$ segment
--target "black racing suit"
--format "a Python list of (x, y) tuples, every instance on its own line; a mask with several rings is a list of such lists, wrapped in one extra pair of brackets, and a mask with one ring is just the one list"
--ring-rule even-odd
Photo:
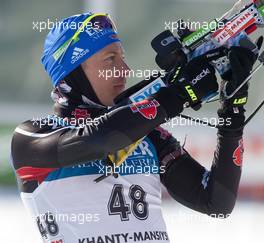
[[(157, 105), (155, 116), (147, 117), (130, 105), (124, 105), (109, 112), (104, 110), (98, 113), (90, 112), (91, 117), (99, 117), (97, 125), (87, 125), (83, 127), (65, 127), (60, 124), (52, 125), (46, 124), (41, 127), (39, 122), (31, 120), (25, 122), (18, 126), (14, 134), (12, 142), (12, 158), (21, 192), (33, 192), (49, 173), (50, 168), (57, 168), (66, 167), (97, 159), (105, 159), (107, 155), (125, 147), (146, 135), (154, 145), (160, 163), (167, 167), (164, 174), (160, 174), (161, 181), (174, 199), (192, 209), (209, 215), (222, 214), (226, 216), (230, 214), (235, 204), (241, 173), (241, 151), (242, 131), (238, 133), (226, 132), (218, 132), (217, 145), (211, 169), (209, 172), (195, 160), (180, 146), (178, 141), (170, 134), (159, 126), (164, 122), (166, 115), (161, 105)], [(37, 168), (42, 168), (41, 173)], [(22, 170), (29, 167), (29, 170)], [(44, 168), (49, 168), (45, 172)]]

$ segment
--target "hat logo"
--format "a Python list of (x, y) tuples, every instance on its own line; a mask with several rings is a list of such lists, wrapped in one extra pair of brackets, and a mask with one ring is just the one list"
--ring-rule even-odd
[(73, 64), (75, 63), (81, 58), (89, 52), (88, 48), (87, 50), (86, 48), (85, 50), (81, 48), (75, 47), (73, 51), (73, 53), (71, 59), (71, 63)]

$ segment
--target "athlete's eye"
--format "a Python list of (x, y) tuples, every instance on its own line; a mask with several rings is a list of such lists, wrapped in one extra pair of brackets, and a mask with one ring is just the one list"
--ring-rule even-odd
[(104, 61), (108, 61), (109, 62), (114, 61), (115, 57), (115, 55), (111, 54), (113, 55), (109, 55), (104, 58)]

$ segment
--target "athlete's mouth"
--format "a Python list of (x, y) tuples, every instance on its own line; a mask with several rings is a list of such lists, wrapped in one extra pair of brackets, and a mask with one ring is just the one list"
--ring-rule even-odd
[(121, 83), (119, 84), (115, 84), (114, 87), (120, 87), (125, 86), (125, 83)]
[(114, 85), (114, 89), (119, 90), (124, 90), (125, 88), (125, 83), (122, 84)]
[(120, 81), (116, 83), (114, 83), (114, 88), (124, 88), (126, 84), (126, 80), (121, 80), (123, 81)]

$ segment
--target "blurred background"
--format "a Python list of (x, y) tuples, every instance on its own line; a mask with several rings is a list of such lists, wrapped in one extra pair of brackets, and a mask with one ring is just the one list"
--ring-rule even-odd
[[(22, 1), (6, 0), (0, 0), (0, 30), (2, 34), (0, 40), (0, 136), (0, 225), (1, 231), (0, 242), (41, 243), (38, 233), (29, 216), (21, 203), (17, 189), (14, 174), (9, 163), (10, 144), (13, 131), (18, 124), (28, 119), (44, 116), (52, 112), (52, 100), (50, 99), (51, 85), (48, 77), (41, 66), (40, 61), (44, 39), (49, 30), (34, 29), (35, 23), (51, 21), (55, 22), (67, 16), (90, 10), (110, 13), (115, 21), (126, 52), (126, 56), (128, 63), (132, 69), (157, 69), (154, 59), (155, 55), (149, 44), (153, 37), (164, 30), (166, 22), (173, 22), (181, 18), (185, 20), (196, 21), (208, 21), (220, 16), (233, 6), (234, 0), (106, 0), (74, 1), (66, 0), (62, 1), (52, 0), (41, 1), (27, 0)], [(174, 202), (164, 192), (164, 203), (163, 207), (171, 241), (184, 243), (199, 242), (227, 242), (232, 241), (241, 243), (258, 242), (263, 242), (262, 228), (264, 224), (264, 133), (263, 112), (261, 110), (245, 130), (245, 149), (243, 171), (238, 201), (232, 216), (225, 220), (212, 219), (194, 212)], [(186, 147), (192, 155), (208, 168), (210, 168), (216, 143), (216, 130), (202, 126), (166, 126), (183, 143), (186, 137)], [(251, 80), (250, 95), (250, 101), (247, 106), (248, 114), (252, 111), (264, 97), (263, 90), (264, 68)], [(201, 118), (215, 117), (218, 104), (204, 106), (197, 114), (190, 111), (185, 112)], [(127, 82), (129, 86), (140, 80), (133, 78)]]

